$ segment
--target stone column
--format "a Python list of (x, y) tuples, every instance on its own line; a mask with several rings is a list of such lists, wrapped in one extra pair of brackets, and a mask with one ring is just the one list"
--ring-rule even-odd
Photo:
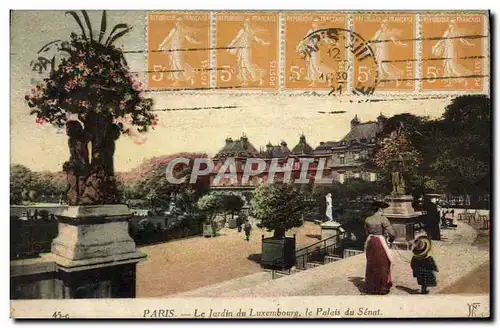
[(70, 206), (63, 209), (58, 216), (59, 226), (59, 235), (52, 241), (51, 256), (56, 263), (60, 274), (59, 278), (62, 284), (62, 298), (135, 298), (136, 270), (136, 264), (141, 260), (145, 259), (146, 255), (137, 251), (135, 243), (128, 233), (128, 222), (132, 214), (126, 205), (112, 205)]
[(341, 236), (341, 232), (342, 234), (343, 230), (340, 223), (335, 221), (326, 221), (320, 225), (321, 227), (321, 240), (328, 239), (326, 238), (334, 237), (326, 241), (326, 246), (330, 246), (335, 245), (335, 249), (336, 248), (340, 246)]
[(390, 206), (384, 210), (384, 214), (389, 220), (396, 233), (396, 237), (392, 244), (392, 248), (406, 250), (410, 250), (412, 241), (415, 239), (415, 231), (414, 227), (416, 220), (422, 213), (414, 210), (412, 205), (413, 197), (410, 195), (402, 195), (400, 196), (388, 196), (385, 200)]

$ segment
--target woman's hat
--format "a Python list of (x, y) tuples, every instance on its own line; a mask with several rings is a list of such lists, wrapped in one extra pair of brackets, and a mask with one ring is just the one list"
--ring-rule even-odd
[(427, 236), (420, 236), (414, 241), (412, 249), (413, 253), (418, 257), (426, 257), (429, 252), (430, 252), (431, 248), (431, 241), (429, 237)]
[(384, 209), (389, 207), (390, 205), (387, 203), (383, 201), (374, 200), (371, 205), (372, 207), (373, 208), (378, 210), (380, 208)]

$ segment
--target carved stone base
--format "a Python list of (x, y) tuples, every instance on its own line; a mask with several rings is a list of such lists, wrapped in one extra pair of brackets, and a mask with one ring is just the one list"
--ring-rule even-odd
[(135, 243), (128, 233), (128, 220), (132, 214), (126, 205), (96, 205), (94, 206), (70, 206), (62, 210), (58, 217), (59, 223), (59, 233), (52, 243), (51, 251), (58, 265), (65, 271), (77, 271), (106, 266), (135, 263), (147, 256), (137, 251)]
[(403, 195), (399, 196), (388, 196), (384, 199), (390, 206), (384, 210), (384, 215), (388, 218), (396, 233), (396, 237), (393, 243), (393, 247), (401, 246), (402, 248), (397, 249), (407, 249), (406, 244), (414, 240), (415, 238), (415, 231), (414, 227), (416, 220), (423, 213), (415, 211), (412, 205), (413, 197), (409, 195)]

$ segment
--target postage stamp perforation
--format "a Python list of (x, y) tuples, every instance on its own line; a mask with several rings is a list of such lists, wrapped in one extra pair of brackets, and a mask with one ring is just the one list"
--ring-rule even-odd
[(421, 84), (422, 71), (421, 58), (422, 45), (421, 40), (422, 35), (421, 24), (421, 16), (420, 14), (416, 14), (416, 18), (415, 22), (416, 26), (415, 32), (416, 30), (416, 39), (415, 44), (416, 42), (416, 59), (419, 64), (414, 66), (416, 66), (416, 72), (415, 91), (419, 93), (421, 92), (422, 85)]
[(279, 61), (278, 65), (279, 79), (279, 90), (282, 91), (285, 85), (285, 64), (286, 66), (285, 59), (286, 36), (285, 15), (283, 12), (280, 12), (279, 17)]

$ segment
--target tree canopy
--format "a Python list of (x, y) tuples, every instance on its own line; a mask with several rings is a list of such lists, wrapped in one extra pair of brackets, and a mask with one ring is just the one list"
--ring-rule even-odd
[(302, 218), (302, 214), (305, 207), (305, 195), (293, 185), (289, 184), (263, 184), (257, 187), (253, 192), (253, 197), (251, 201), (252, 207), (252, 214), (256, 219), (260, 221), (259, 226), (266, 228), (269, 231), (274, 231), (274, 237), (279, 238), (283, 237), (286, 231), (295, 227), (300, 227), (303, 223)]

